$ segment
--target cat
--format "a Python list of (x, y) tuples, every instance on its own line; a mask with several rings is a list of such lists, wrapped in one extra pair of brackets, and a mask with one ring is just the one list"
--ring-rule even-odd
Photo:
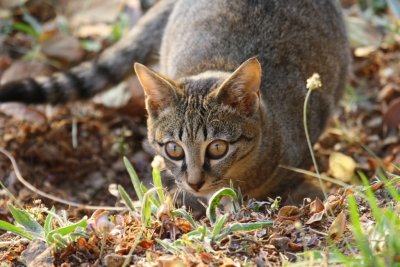
[[(57, 103), (78, 99), (89, 98), (130, 74), (133, 63), (137, 75), (145, 93), (148, 116), (148, 139), (155, 152), (163, 157), (166, 165), (165, 176), (171, 177), (180, 189), (196, 198), (206, 198), (216, 191), (232, 182), (243, 194), (256, 199), (263, 199), (280, 195), (298, 201), (305, 196), (312, 196), (321, 193), (309, 181), (280, 166), (307, 167), (310, 161), (303, 125), (303, 105), (306, 92), (306, 80), (315, 72), (320, 73), (322, 88), (313, 93), (310, 100), (308, 117), (311, 140), (315, 143), (323, 130), (331, 112), (343, 93), (350, 59), (347, 37), (339, 2), (334, 0), (191, 0), (162, 0), (149, 10), (122, 40), (102, 53), (96, 61), (81, 64), (66, 72), (47, 77), (32, 78), (3, 85), (0, 89), (0, 102), (19, 101), (30, 103)], [(159, 52), (160, 72), (156, 72), (145, 66)]]

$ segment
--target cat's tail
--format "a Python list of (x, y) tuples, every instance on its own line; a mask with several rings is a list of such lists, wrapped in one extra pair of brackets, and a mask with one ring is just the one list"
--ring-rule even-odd
[(117, 83), (122, 80), (133, 71), (133, 62), (139, 62), (145, 64), (150, 58), (154, 54), (158, 52), (160, 47), (162, 36), (170, 14), (174, 6), (175, 0), (163, 0), (158, 3), (147, 12), (130, 31), (130, 32), (114, 45), (104, 50), (96, 60), (89, 62), (85, 62), (65, 72), (59, 72), (49, 76), (30, 78), (12, 82), (0, 86), (0, 103), (13, 101), (29, 103), (48, 103), (55, 104), (80, 99), (87, 99)]

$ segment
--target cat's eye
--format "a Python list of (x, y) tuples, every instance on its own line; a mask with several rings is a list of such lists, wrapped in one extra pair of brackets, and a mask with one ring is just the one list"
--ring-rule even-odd
[(182, 147), (176, 143), (174, 142), (167, 142), (165, 146), (165, 151), (168, 157), (169, 157), (173, 160), (180, 160), (184, 158), (184, 151)]
[(219, 159), (226, 155), (226, 154), (228, 150), (228, 144), (226, 141), (220, 140), (215, 140), (209, 144), (206, 150), (206, 155), (211, 159)]

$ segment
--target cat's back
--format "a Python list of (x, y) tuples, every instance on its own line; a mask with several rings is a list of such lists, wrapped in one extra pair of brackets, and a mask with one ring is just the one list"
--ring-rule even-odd
[[(336, 0), (211, 0), (178, 0), (169, 21), (164, 37), (161, 49), (161, 64), (162, 72), (174, 78), (195, 74), (208, 68), (223, 69), (231, 71), (250, 57), (258, 55), (264, 71), (268, 75), (268, 69), (285, 65), (300, 67), (306, 72), (317, 71), (322, 62), (331, 61), (331, 57), (343, 55), (343, 60), (334, 60), (344, 62), (347, 55), (342, 52), (347, 50), (346, 36), (339, 6)], [(312, 62), (303, 62), (306, 58), (319, 57)]]

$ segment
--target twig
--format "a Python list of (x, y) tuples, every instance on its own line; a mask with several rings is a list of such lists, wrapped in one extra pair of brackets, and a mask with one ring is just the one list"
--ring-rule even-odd
[(0, 152), (6, 156), (11, 162), (15, 173), (18, 180), (27, 188), (31, 191), (43, 197), (54, 201), (60, 203), (74, 207), (81, 208), (79, 209), (93, 210), (102, 209), (106, 210), (119, 211), (127, 210), (123, 207), (99, 206), (95, 206), (83, 204), (66, 200), (49, 194), (38, 189), (31, 184), (23, 178), (20, 171), (15, 159), (8, 151), (2, 148), (0, 148)]

